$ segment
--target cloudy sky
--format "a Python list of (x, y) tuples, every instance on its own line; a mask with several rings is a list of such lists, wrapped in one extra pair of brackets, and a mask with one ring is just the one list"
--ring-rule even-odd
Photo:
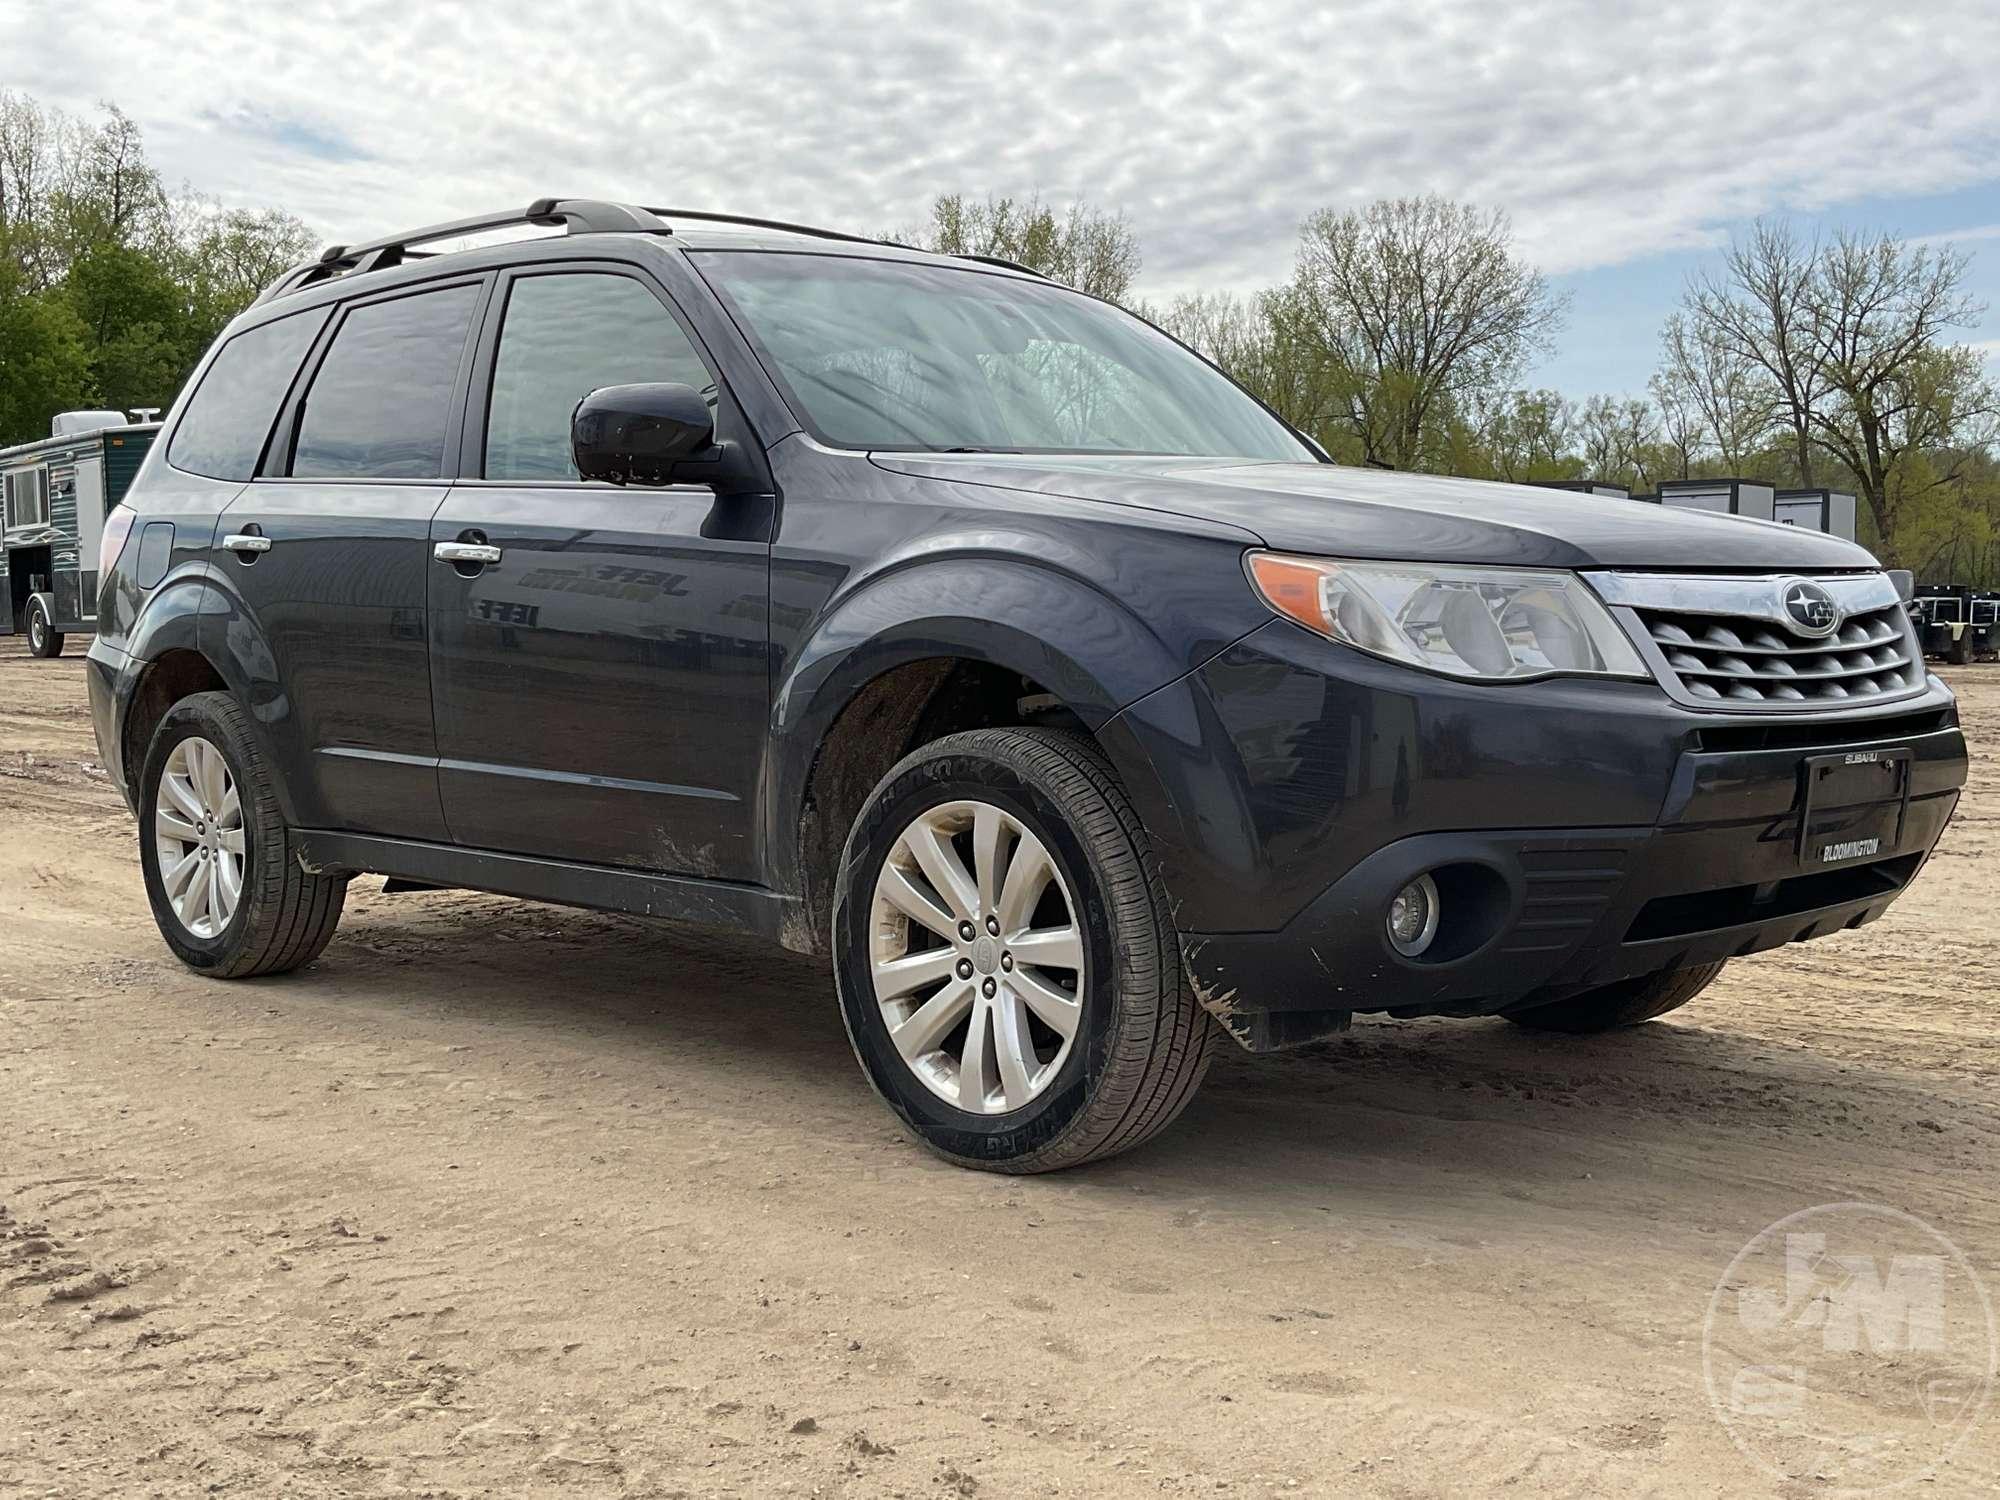
[[(874, 5), (787, 0), (690, 4), (308, 0), (0, 0), (0, 84), (81, 113), (108, 99), (139, 120), (157, 165), (234, 205), (281, 204), (340, 241), (558, 192), (711, 207), (874, 231), (915, 221), (938, 190), (1080, 196), (1128, 215), (1142, 238), (1145, 294), (1267, 285), (1285, 275), (1304, 212), (1428, 190), (1507, 209), (1522, 247), (1574, 297), (1560, 351), (1533, 378), (1571, 391), (1639, 389), (1652, 368), (1659, 324), (1688, 272), (1752, 217), (1769, 212), (1953, 240), (1976, 253), (1979, 291), (2000, 308), (2000, 4), (1992, 0), (1725, 0), (1637, 5), (1618, 0), (1274, 0), (1165, 4), (1128, 0), (900, 0)], [(2000, 346), (2000, 311), (1967, 337)]]

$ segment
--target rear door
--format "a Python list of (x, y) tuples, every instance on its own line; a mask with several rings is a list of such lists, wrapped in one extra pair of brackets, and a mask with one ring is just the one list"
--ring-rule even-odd
[(767, 709), (769, 505), (764, 498), (720, 497), (704, 486), (624, 487), (580, 481), (570, 458), (570, 416), (585, 393), (611, 385), (672, 380), (703, 390), (733, 419), (710, 363), (661, 289), (635, 268), (611, 263), (569, 261), (511, 272), (494, 291), (468, 413), (467, 472), (431, 524), (432, 542), (493, 548), (492, 562), (431, 562), (430, 626), (443, 803), (453, 838), (469, 847), (726, 879), (756, 880), (751, 818)]
[(274, 694), (260, 712), (304, 825), (437, 841), (449, 838), (439, 800), (425, 616), (431, 519), (448, 493), (447, 454), (455, 465), (470, 342), (489, 280), (478, 277), (378, 295), (345, 305), (324, 332), (280, 421), (262, 476), (246, 487), (220, 518), (216, 564), (267, 647)]

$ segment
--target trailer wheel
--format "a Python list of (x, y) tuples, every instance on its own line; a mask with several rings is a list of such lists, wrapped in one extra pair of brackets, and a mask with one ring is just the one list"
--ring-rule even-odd
[(1973, 659), (1972, 644), (1972, 633), (1969, 628), (1960, 630), (1954, 634), (1946, 655), (1949, 662), (1954, 665), (1969, 665)]
[(39, 595), (30, 599), (27, 611), (27, 629), (29, 648), (32, 655), (39, 658), (54, 658), (63, 652), (65, 636), (54, 629), (51, 613), (46, 599)]

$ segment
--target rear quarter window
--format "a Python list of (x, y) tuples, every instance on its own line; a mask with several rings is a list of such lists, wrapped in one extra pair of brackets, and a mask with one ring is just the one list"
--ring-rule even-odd
[(327, 319), (327, 310), (317, 309), (277, 319), (235, 335), (224, 345), (209, 366), (176, 429), (167, 455), (174, 468), (226, 481), (251, 479), (283, 398), (305, 354)]

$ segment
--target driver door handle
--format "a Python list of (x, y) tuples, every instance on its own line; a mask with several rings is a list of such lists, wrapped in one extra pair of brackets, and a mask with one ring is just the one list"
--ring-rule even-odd
[(434, 556), (438, 561), (455, 564), (490, 564), (499, 562), (502, 557), (502, 549), (490, 545), (455, 541), (437, 543), (434, 548)]

